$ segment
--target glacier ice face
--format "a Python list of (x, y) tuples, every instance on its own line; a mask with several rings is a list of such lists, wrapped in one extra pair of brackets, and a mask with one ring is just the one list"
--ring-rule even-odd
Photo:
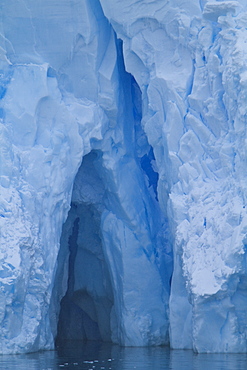
[[(121, 43), (116, 41), (115, 35), (98, 2), (25, 2), (16, 4), (4, 1), (2, 80), (2, 122), (1, 183), (2, 187), (1, 248), (1, 303), (1, 353), (24, 352), (52, 348), (58, 325), (58, 335), (75, 338), (75, 312), (79, 314), (81, 326), (80, 338), (113, 340), (118, 343), (132, 345), (162, 344), (168, 340), (168, 294), (164, 277), (171, 273), (171, 249), (167, 254), (169, 271), (163, 274), (166, 256), (162, 243), (166, 221), (161, 214), (154, 192), (155, 181), (149, 186), (152, 152), (140, 124), (141, 97), (139, 88), (132, 77), (125, 72), (121, 52)], [(149, 178), (145, 171), (144, 158), (149, 165)], [(62, 227), (67, 217), (61, 239)]]
[(246, 220), (245, 201), (246, 187), (244, 180), (246, 171), (245, 160), (245, 89), (246, 59), (244, 42), (246, 31), (242, 23), (246, 16), (246, 5), (236, 1), (204, 2), (200, 5), (195, 1), (182, 2), (174, 1), (165, 4), (147, 2), (143, 3), (133, 2), (116, 3), (102, 0), (103, 9), (124, 45), (124, 58), (127, 69), (136, 79), (143, 93), (143, 127), (153, 148), (159, 175), (158, 196), (162, 211), (168, 213), (174, 239), (174, 267), (170, 299), (170, 339), (172, 348), (191, 348), (200, 352), (246, 351), (246, 331), (245, 327), (246, 303)]
[(0, 60), (1, 70), (0, 102), (1, 132), (0, 173), (1, 197), (0, 280), (1, 353), (25, 352), (53, 348), (54, 339), (103, 339), (126, 345), (156, 345), (169, 343), (174, 348), (191, 348), (199, 352), (246, 352), (246, 251), (247, 219), (245, 207), (246, 185), (246, 135), (245, 131), (247, 74), (245, 49), (247, 7), (244, 1), (170, 1), (54, 0), (22, 1), (2, 0)]

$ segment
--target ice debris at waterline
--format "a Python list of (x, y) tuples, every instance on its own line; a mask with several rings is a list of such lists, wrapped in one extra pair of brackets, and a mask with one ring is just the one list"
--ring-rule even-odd
[(245, 0), (234, 1), (180, 0), (58, 0), (1, 0), (0, 91), (1, 104), (0, 177), (1, 184), (0, 315), (0, 353), (18, 353), (54, 348), (54, 339), (100, 339), (128, 346), (142, 346), (167, 344), (176, 349), (193, 349), (198, 352), (247, 352), (247, 266), (246, 257), (247, 235), (246, 195), (247, 183), (246, 149), (247, 85), (247, 5)]

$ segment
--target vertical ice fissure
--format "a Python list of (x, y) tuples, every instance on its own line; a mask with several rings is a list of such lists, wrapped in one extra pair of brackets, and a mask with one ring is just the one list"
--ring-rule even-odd
[[(91, 324), (92, 336), (85, 332), (90, 328), (85, 324), (81, 335), (83, 339), (110, 339), (120, 344), (131, 345), (164, 344), (168, 342), (168, 325), (167, 314), (172, 254), (165, 251), (164, 244), (167, 225), (159, 208), (157, 193), (157, 182), (158, 176), (155, 170), (155, 160), (152, 149), (141, 126), (141, 92), (133, 77), (126, 73), (122, 56), (121, 43), (117, 40), (119, 85), (115, 103), (117, 109), (110, 113), (110, 121), (115, 120), (115, 124), (102, 141), (95, 144), (98, 149), (83, 158), (82, 164), (75, 180), (70, 215), (64, 226), (60, 253), (64, 259), (58, 259), (57, 291), (61, 290), (59, 283), (62, 279), (60, 273), (68, 252), (63, 240), (67, 240), (74, 221), (75, 216), (80, 218), (79, 227), (77, 256), (80, 250), (80, 245), (85, 237), (84, 248), (90, 252), (90, 248), (96, 248), (93, 238), (97, 233), (102, 241), (101, 259), (105, 260), (105, 267), (109, 272), (107, 285), (112, 287), (105, 295), (104, 301), (108, 306), (108, 320), (102, 316), (102, 307), (97, 310), (97, 305), (104, 294), (99, 284), (107, 278), (97, 272), (83, 288), (85, 293), (79, 298), (79, 291), (74, 290), (73, 305), (76, 301), (83, 310), (87, 301), (89, 311), (94, 313), (95, 307), (99, 333), (94, 332)], [(85, 224), (86, 212), (92, 212), (92, 206), (98, 209), (101, 222), (89, 239)], [(77, 263), (81, 268), (80, 272), (74, 268), (72, 272), (77, 286), (83, 285), (84, 274), (89, 274), (85, 258), (89, 258), (82, 251)], [(66, 324), (66, 315), (63, 306), (66, 296), (62, 300), (59, 327)], [(146, 288), (152, 280), (158, 281), (156, 288)], [(103, 319), (110, 322), (108, 329), (99, 321)], [(81, 215), (83, 202), (85, 208), (83, 218)], [(146, 307), (146, 300), (154, 302)], [(91, 263), (92, 274), (95, 269)], [(68, 230), (66, 224), (71, 225)], [(88, 293), (91, 298), (89, 304)], [(59, 338), (65, 335), (58, 334)], [(97, 292), (100, 287), (101, 293)], [(69, 321), (66, 326), (70, 327)]]

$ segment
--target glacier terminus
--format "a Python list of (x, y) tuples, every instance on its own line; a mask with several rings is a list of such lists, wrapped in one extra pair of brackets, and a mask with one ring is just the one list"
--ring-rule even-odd
[(55, 341), (72, 340), (104, 340), (126, 346), (146, 346), (169, 345), (174, 349), (192, 349), (196, 352), (247, 352), (247, 65), (247, 0), (0, 0), (0, 350), (1, 354), (24, 353), (54, 348)]

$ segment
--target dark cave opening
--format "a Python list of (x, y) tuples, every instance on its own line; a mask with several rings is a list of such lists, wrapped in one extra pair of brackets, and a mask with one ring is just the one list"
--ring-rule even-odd
[(110, 317), (113, 304), (113, 297), (109, 271), (104, 256), (100, 231), (100, 223), (102, 208), (102, 198), (105, 190), (102, 182), (93, 163), (97, 158), (97, 153), (93, 151), (83, 158), (83, 161), (76, 177), (73, 190), (71, 207), (65, 224), (63, 225), (58, 262), (56, 282), (57, 290), (60, 294), (60, 309), (57, 328), (56, 345), (71, 340), (96, 340), (111, 341)]

